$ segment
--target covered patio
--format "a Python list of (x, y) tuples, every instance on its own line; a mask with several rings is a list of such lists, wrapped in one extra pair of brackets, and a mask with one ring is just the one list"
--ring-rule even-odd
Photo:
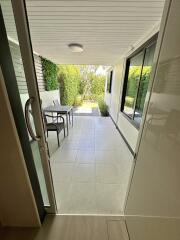
[(75, 116), (74, 119), (74, 126), (70, 128), (69, 135), (63, 141), (63, 133), (61, 136), (61, 145), (59, 149), (57, 146), (57, 142), (56, 135), (53, 133), (49, 136), (48, 141), (51, 154), (51, 165), (53, 178), (58, 209), (58, 213), (69, 214), (113, 214), (118, 215), (123, 213), (129, 179), (133, 163), (133, 156), (112, 121), (110, 117)]
[[(155, 1), (139, 0), (126, 1), (122, 0), (114, 1), (70, 1), (43, 1), (26, 0), (27, 10), (35, 62), (38, 86), (43, 109), (53, 103), (53, 99), (59, 99), (59, 90), (55, 89), (51, 91), (47, 90), (47, 83), (43, 78), (42, 58), (50, 60), (54, 64), (89, 64), (111, 66), (111, 89), (106, 90), (104, 99), (109, 107), (111, 118), (98, 116), (74, 116), (74, 125), (69, 127), (69, 135), (64, 138), (62, 131), (60, 135), (60, 147), (58, 147), (56, 134), (52, 131), (47, 138), (51, 157), (50, 161), (58, 209), (58, 213), (79, 214), (108, 214), (119, 215), (123, 214), (130, 176), (134, 163), (134, 156), (139, 130), (133, 126), (121, 110), (124, 80), (127, 59), (140, 49), (148, 40), (158, 33), (164, 4), (164, 0)], [(5, 20), (9, 38), (9, 42), (15, 67), (18, 85), (23, 107), (28, 96), (22, 61), (15, 29), (15, 23), (12, 27), (13, 17), (11, 6), (7, 1), (2, 1), (5, 14)], [(71, 43), (81, 44), (84, 51), (75, 54), (68, 48)]]

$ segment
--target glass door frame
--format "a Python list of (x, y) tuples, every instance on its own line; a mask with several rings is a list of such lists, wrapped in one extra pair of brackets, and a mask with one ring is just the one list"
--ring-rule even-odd
[[(45, 137), (44, 129), (41, 106), (36, 74), (31, 40), (26, 8), (25, 1), (23, 0), (11, 0), (12, 5), (18, 38), (24, 69), (28, 90), (29, 97), (32, 99), (31, 106), (37, 138), (41, 159), (47, 190), (49, 201), (49, 206), (44, 206), (43, 203), (36, 171), (34, 166), (32, 153), (30, 149), (30, 144), (28, 140), (28, 136), (25, 122), (19, 94), (15, 75), (7, 38), (6, 30), (4, 24), (3, 15), (0, 11), (1, 17), (1, 28), (2, 36), (0, 40), (4, 48), (5, 45), (5, 49), (3, 49), (1, 58), (2, 72), (4, 68), (4, 76), (6, 80), (6, 85), (8, 92), (12, 109), (15, 119), (17, 129), (21, 128), (18, 122), (21, 121), (22, 126), (22, 130), (19, 129), (19, 136), (23, 138), (21, 142), (22, 150), (24, 147), (24, 152), (27, 168), (31, 182), (31, 183), (40, 217), (42, 220), (43, 211), (43, 207), (47, 213), (56, 213), (57, 211), (55, 196), (50, 166), (50, 162), (48, 152), (47, 143)], [(14, 80), (13, 86), (8, 83), (9, 79), (12, 84), (12, 80)]]
[(31, 104), (35, 127), (37, 135), (38, 142), (41, 158), (46, 184), (49, 200), (50, 206), (46, 207), (46, 211), (50, 213), (56, 213), (56, 205), (55, 196), (50, 166), (50, 162), (48, 152), (47, 144), (44, 132), (44, 127), (43, 123), (42, 112), (39, 93), (34, 61), (32, 43), (31, 44), (30, 30), (28, 20), (27, 12), (25, 2), (25, 0), (12, 0), (12, 5), (16, 26), (20, 47), (24, 68), (27, 85), (28, 89), (29, 97), (33, 100)]

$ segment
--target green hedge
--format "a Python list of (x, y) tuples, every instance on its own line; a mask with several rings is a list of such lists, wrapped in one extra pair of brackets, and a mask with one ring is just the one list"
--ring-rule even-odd
[(55, 64), (52, 62), (42, 57), (41, 56), (42, 67), (43, 75), (45, 83), (45, 87), (47, 91), (55, 90), (59, 88), (59, 85), (57, 79), (57, 68), (56, 64)]
[(105, 116), (109, 116), (109, 109), (107, 105), (104, 100), (99, 100), (98, 102), (100, 113), (101, 111), (101, 115), (107, 117)]
[(105, 76), (97, 75), (94, 74), (92, 77), (92, 86), (91, 90), (92, 94), (99, 95), (103, 94), (105, 89), (105, 80), (106, 80)]
[(58, 65), (58, 80), (60, 84), (60, 88), (61, 104), (64, 105), (74, 105), (75, 103), (76, 98), (79, 93), (80, 79), (80, 72), (78, 68), (74, 65)]

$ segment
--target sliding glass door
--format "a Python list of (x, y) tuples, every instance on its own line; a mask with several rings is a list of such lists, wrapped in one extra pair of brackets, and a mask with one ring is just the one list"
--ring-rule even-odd
[(55, 213), (56, 211), (56, 206), (53, 187), (48, 154), (47, 149), (47, 145), (44, 134), (44, 129), (38, 87), (32, 48), (25, 4), (24, 0), (15, 1), (5, 0), (0, 0), (1, 8), (0, 18), (1, 34), (0, 40), (1, 54), (1, 66), (14, 117), (26, 163), (34, 194), (40, 215), (43, 215), (43, 208), (46, 212)]

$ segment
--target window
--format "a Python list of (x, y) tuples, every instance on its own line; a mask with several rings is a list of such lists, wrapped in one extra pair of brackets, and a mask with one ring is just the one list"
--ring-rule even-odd
[(153, 41), (135, 55), (127, 60), (126, 69), (125, 79), (123, 92), (123, 96), (121, 109), (135, 124), (138, 128), (141, 122), (144, 105), (146, 95), (148, 87), (151, 72), (154, 54), (155, 51), (156, 41)]
[(108, 75), (107, 84), (107, 92), (110, 93), (111, 93), (112, 86), (112, 82), (113, 72), (112, 69)]

